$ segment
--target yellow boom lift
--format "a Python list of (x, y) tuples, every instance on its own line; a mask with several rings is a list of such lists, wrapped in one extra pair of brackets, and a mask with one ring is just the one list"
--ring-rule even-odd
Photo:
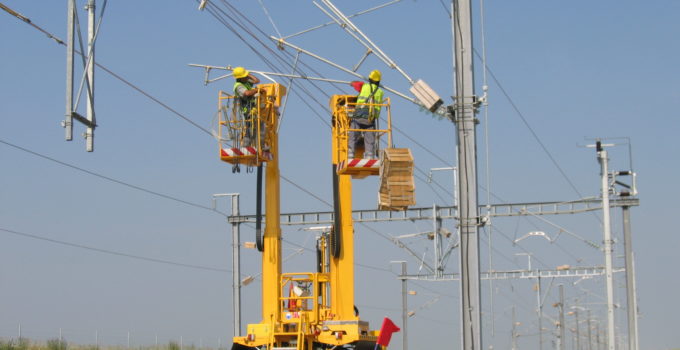
[(409, 149), (395, 149), (391, 147), (391, 116), (389, 99), (379, 106), (387, 111), (387, 128), (367, 132), (376, 132), (379, 138), (387, 134), (387, 146), (379, 160), (347, 159), (348, 135), (355, 130), (349, 128), (349, 116), (356, 107), (356, 96), (334, 95), (330, 102), (333, 126), (333, 178), (335, 223), (330, 231), (321, 235), (317, 243), (317, 272), (282, 273), (280, 215), (280, 188), (278, 142), (278, 107), (287, 90), (279, 84), (265, 84), (257, 86), (260, 90), (252, 112), (244, 113), (236, 97), (219, 91), (219, 138), (221, 159), (234, 165), (257, 166), (260, 175), (262, 166), (266, 163), (265, 228), (263, 238), (259, 233), (259, 204), (256, 231), (257, 248), (262, 252), (262, 321), (248, 325), (246, 335), (234, 335), (232, 350), (243, 350), (257, 348), (264, 350), (305, 350), (353, 348), (359, 350), (374, 350), (379, 331), (370, 330), (368, 322), (360, 320), (354, 302), (354, 238), (352, 214), (351, 177), (360, 178), (372, 175), (381, 175), (381, 187), (379, 205), (382, 209), (400, 210), (414, 204), (412, 170), (413, 162)]

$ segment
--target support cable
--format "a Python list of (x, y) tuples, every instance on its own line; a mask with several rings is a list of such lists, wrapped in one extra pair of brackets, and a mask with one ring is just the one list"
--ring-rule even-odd
[(387, 64), (389, 68), (395, 69), (404, 76), (411, 85), (412, 85), (416, 82), (400, 67), (388, 56), (374, 43), (370, 39), (367, 35), (366, 35), (356, 26), (350, 21), (348, 17), (343, 14), (330, 0), (321, 0), (334, 14), (340, 18), (344, 25), (345, 26), (340, 26), (347, 31), (348, 27), (362, 37), (370, 45), (366, 48), (373, 50), (376, 55), (380, 58)]
[(145, 261), (158, 263), (196, 269), (220, 272), (233, 272), (229, 269), (212, 267), (181, 263), (168, 260), (153, 258), (110, 250), (74, 243), (49, 238), (37, 235), (8, 229), (0, 227), (0, 231), (19, 236), (40, 240), (62, 245), (93, 251), (100, 253), (125, 257)]
[(122, 185), (127, 187), (163, 198), (171, 200), (198, 208), (208, 210), (212, 212), (216, 212), (226, 217), (227, 215), (212, 208), (177, 198), (154, 191), (143, 188), (139, 186), (135, 185), (103, 175), (56, 159), (39, 153), (0, 139), (0, 143), (1, 143), (14, 148), (33, 155), (56, 163), (94, 176), (102, 179)]
[[(264, 36), (267, 34), (263, 32), (256, 23), (253, 23), (252, 21), (242, 14), (235, 8), (231, 7), (232, 10), (244, 18), (251, 25), (255, 28)], [(409, 136), (397, 129), (401, 133), (407, 136), (411, 140), (433, 155), (441, 160), (446, 163), (442, 158), (438, 156), (422, 145)], [(247, 26), (243, 25), (242, 29), (249, 33), (252, 37), (256, 39), (266, 49), (270, 50), (271, 53), (274, 54), (263, 42), (256, 38), (254, 33), (250, 32)], [(313, 56), (316, 56), (302, 49), (290, 44), (285, 44), (292, 47), (298, 51), (298, 53), (302, 52)], [(232, 31), (237, 34), (240, 39), (245, 42), (245, 39), (233, 30)], [(331, 62), (321, 58), (317, 58), (324, 62), (329, 63)], [(347, 70), (342, 67), (335, 65), (337, 69), (338, 68), (342, 70)], [(293, 65), (293, 71), (297, 70), (296, 69), (296, 64)], [(236, 21), (234, 17), (229, 17), (232, 21)], [(423, 170), (418, 168), (416, 169), (424, 174)], [(326, 125), (331, 126), (323, 119), (322, 119)], [(439, 183), (438, 186), (448, 192), (448, 190), (445, 190)], [(298, 62), (298, 56), (296, 56), (295, 62)], [(254, 52), (255, 51), (253, 47), (248, 44)], [(306, 103), (306, 99), (301, 100)], [(320, 90), (316, 85), (313, 86)], [(356, 75), (356, 73), (348, 72), (351, 73)], [(440, 198), (442, 197), (438, 194), (437, 194)], [(309, 93), (308, 96), (312, 96)], [(228, 5), (225, 1), (224, 3)], [(362, 75), (357, 75), (360, 77)]]
[(24, 16), (8, 7), (2, 3), (0, 3), (0, 9), (2, 9), (11, 15), (28, 24), (41, 32), (51, 39), (62, 45), (67, 45), (62, 40), (54, 36), (50, 33), (46, 31), (32, 22), (29, 18)]
[[(253, 46), (230, 24), (229, 24), (225, 18), (229, 19), (233, 22), (240, 26), (243, 31), (247, 33), (262, 45), (273, 56), (285, 65), (293, 66), (287, 62), (274, 51), (263, 43), (264, 42), (256, 37), (245, 24), (241, 24), (234, 17), (230, 16), (223, 10), (215, 6), (214, 10), (212, 5), (208, 7), (208, 12), (220, 22), (235, 35), (257, 55), (265, 64), (275, 71), (282, 71), (282, 69), (276, 66)], [(301, 100), (316, 114), (323, 123), (330, 127), (330, 124), (317, 111), (312, 108), (307, 99), (301, 97), (297, 91), (295, 91), (296, 95), (300, 96)], [(314, 97), (307, 89), (302, 86), (299, 86), (308, 97), (319, 105), (323, 110), (326, 107)]]
[[(492, 243), (493, 223), (490, 219), (491, 194), (490, 155), (488, 104), (488, 94), (486, 50), (484, 0), (479, 0), (480, 12), (481, 36), (483, 72), (483, 92), (482, 103), (484, 111), (484, 121), (485, 163), (486, 167), (485, 171), (486, 185), (486, 208), (487, 224), (488, 228), (487, 232), (488, 236), (488, 252), (489, 270), (493, 270), (493, 247)], [(489, 288), (491, 316), (491, 336), (495, 336), (494, 308), (493, 295), (493, 279), (489, 279)]]
[[(227, 1), (223, 0), (222, 2), (229, 10), (240, 17), (231, 16), (224, 11), (220, 9), (220, 12), (227, 18), (228, 18), (234, 22), (244, 31), (255, 40), (267, 51), (278, 60), (282, 64), (292, 69), (295, 69), (294, 64), (286, 60), (278, 53), (271, 48), (253, 32), (249, 28), (255, 28), (264, 38), (268, 38), (268, 35), (255, 23), (242, 13), (235, 7), (228, 3)], [(273, 69), (277, 71), (283, 71), (283, 69), (275, 69), (269, 60), (260, 54), (251, 45), (246, 42), (244, 38), (237, 33), (231, 26), (227, 27), (235, 34), (258, 55)], [(317, 101), (309, 91), (305, 90), (306, 94), (313, 99), (324, 109), (326, 106)], [(323, 91), (314, 83), (310, 82), (318, 91)], [(248, 23), (243, 23), (239, 18), (244, 20)], [(286, 53), (290, 59), (290, 54)], [(304, 75), (304, 72), (300, 73)]]
[[(222, 1), (227, 5), (236, 13), (238, 14), (246, 20), (264, 36), (267, 36), (256, 24), (250, 21), (247, 17), (242, 14), (236, 9), (232, 7), (227, 3)], [(248, 33), (252, 37), (256, 39), (259, 43), (273, 54), (279, 56), (274, 52), (270, 50), (261, 40), (257, 39), (255, 34), (250, 31), (246, 25), (241, 25), (241, 28)], [(244, 38), (227, 24), (223, 22), (227, 27), (243, 41), (245, 42), (245, 38)], [(286, 44), (301, 52), (311, 55), (306, 51), (296, 47), (290, 44)], [(235, 18), (228, 15), (222, 11), (225, 16), (235, 22), (237, 22)], [(254, 52), (259, 55), (259, 53), (250, 44), (246, 43)], [(325, 124), (330, 127), (330, 124), (324, 119), (322, 119)], [(324, 59), (318, 58), (323, 61), (329, 63), (329, 61)], [(293, 65), (293, 70), (296, 71), (296, 65)], [(269, 61), (266, 58), (260, 57), (267, 62)], [(322, 90), (318, 86), (314, 85), (318, 90)], [(422, 147), (431, 153), (433, 153), (424, 147), (418, 143)], [(276, 68), (269, 64), (272, 69), (276, 70)], [(306, 100), (304, 98), (301, 100), (307, 104)], [(340, 69), (345, 70), (344, 68), (336, 65)], [(310, 92), (307, 96), (313, 97)], [(443, 186), (438, 184), (440, 188), (444, 189)], [(408, 138), (417, 143), (417, 142), (410, 137)], [(320, 106), (321, 102), (316, 101)], [(422, 169), (417, 169), (423, 173)], [(297, 57), (295, 62), (298, 62)], [(436, 157), (438, 158), (443, 161), (440, 157)], [(357, 76), (362, 77), (361, 74)]]
[[(395, 0), (376, 6), (375, 7), (358, 12), (346, 17), (351, 18), (356, 17), (365, 14), (382, 8), (394, 4), (403, 0)], [(289, 35), (281, 38), (281, 39), (285, 40), (311, 31), (325, 27), (337, 23), (334, 21), (330, 21), (323, 24)]]
[[(197, 124), (185, 116), (170, 107), (159, 100), (110, 70), (99, 63), (95, 63), (95, 65), (140, 93), (152, 100), (199, 129), (212, 136), (211, 132)], [(132, 188), (138, 189), (155, 195), (173, 200), (194, 206), (213, 211), (212, 208), (210, 208), (185, 201), (165, 195), (144, 189), (140, 187), (127, 184), (92, 172), (92, 175), (98, 176), (114, 182), (117, 182)], [(283, 176), (282, 179), (292, 184), (299, 189), (318, 200), (330, 205), (322, 199)], [(58, 38), (52, 35), (33, 24), (29, 22), (25, 21), (42, 32), (47, 34), (48, 37), (62, 45), (66, 44)], [(64, 163), (67, 166), (90, 173), (89, 171)], [(47, 157), (43, 157), (59, 163), (62, 162)], [(36, 152), (25, 150), (32, 154)], [(422, 147), (427, 150), (427, 148), (420, 145)], [(7, 11), (4, 6), (3, 9)], [(36, 153), (37, 155), (42, 156)]]
[[(52, 161), (71, 168), (135, 189), (164, 198), (212, 211), (216, 211), (211, 208), (186, 201), (166, 195), (153, 191), (99, 174), (78, 167), (55, 159), (7, 142), (0, 140), (4, 144)], [(100, 64), (95, 62), (95, 65), (132, 88), (191, 124), (212, 137), (212, 133), (170, 107), (151, 95), (122, 77)], [(400, 247), (406, 250), (417, 259), (418, 255), (393, 237), (374, 229), (367, 225), (362, 223), (363, 226)], [(330, 206), (329, 203), (282, 175), (282, 179), (287, 182), (318, 200)], [(54, 38), (57, 43), (64, 45), (66, 43), (51, 35), (48, 37)], [(81, 51), (77, 53), (83, 55)], [(251, 46), (252, 50), (257, 51)], [(430, 270), (432, 268), (427, 266)]]
[[(93, 175), (101, 178), (156, 195), (162, 197), (205, 209), (213, 210), (210, 208), (155, 192), (111, 178), (78, 167), (40, 154), (36, 152), (15, 145), (5, 141), (0, 140), (0, 142), (32, 154)], [(208, 130), (156, 98), (106, 67), (96, 62), (95, 65), (109, 74), (135, 90), (163, 107), (177, 116), (183, 119), (195, 127), (212, 137), (212, 133)], [(330, 204), (282, 175), (281, 176), (282, 179), (311, 196), (329, 205)], [(55, 39), (56, 42), (62, 45), (66, 45), (63, 41), (56, 37), (48, 33), (48, 37)], [(83, 55), (80, 51), (77, 53)], [(43, 32), (46, 31), (39, 29)]]
[(274, 29), (278, 35), (280, 38), (281, 36), (281, 34), (279, 30), (273, 20), (269, 12), (265, 6), (262, 0), (258, 0), (265, 14), (268, 18)]
[[(523, 114), (499, 81), (491, 69), (486, 65), (485, 69), (499, 88), (502, 93), (506, 98), (529, 131), (540, 146), (568, 184), (580, 198), (583, 196), (559, 164), (552, 154), (547, 148), (538, 135), (531, 126)], [(474, 52), (479, 58), (479, 53), (475, 51)]]

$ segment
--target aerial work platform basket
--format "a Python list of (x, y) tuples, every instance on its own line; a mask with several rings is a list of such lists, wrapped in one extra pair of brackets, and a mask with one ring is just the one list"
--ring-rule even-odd
[(276, 131), (279, 117), (278, 108), (281, 103), (281, 99), (286, 93), (286, 88), (279, 84), (263, 84), (255, 87), (260, 91), (247, 106), (238, 96), (219, 91), (218, 99), (218, 130), (217, 134), (221, 160), (235, 165), (258, 166), (273, 159), (277, 145)]
[[(390, 99), (386, 97), (382, 104), (368, 103), (358, 104), (356, 95), (335, 95), (331, 97), (330, 104), (332, 114), (333, 138), (333, 161), (338, 175), (350, 175), (354, 178), (360, 179), (371, 175), (380, 176), (380, 187), (378, 204), (379, 210), (404, 210), (410, 205), (415, 205), (415, 187), (413, 179), (413, 156), (408, 148), (394, 148), (392, 140)], [(356, 110), (362, 107), (379, 108), (386, 124), (386, 128), (381, 128), (380, 124), (381, 118), (376, 119), (375, 129), (356, 129), (351, 127), (351, 122)], [(375, 133), (375, 152), (381, 156), (377, 159), (364, 158), (364, 147), (361, 143), (354, 148), (354, 157), (349, 158), (349, 140), (352, 132), (367, 133)], [(386, 134), (386, 147), (381, 150), (381, 141)]]

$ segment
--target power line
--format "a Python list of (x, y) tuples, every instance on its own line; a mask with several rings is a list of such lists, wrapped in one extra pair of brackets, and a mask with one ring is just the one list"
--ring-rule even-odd
[[(583, 196), (551, 153), (531, 126), (528, 121), (510, 96), (504, 88), (491, 69), (486, 65), (486, 70), (499, 88), (510, 104), (534, 138), (566, 181), (579, 197), (583, 197)], [(475, 50), (474, 52), (477, 57), (480, 57), (479, 53)]]
[[(248, 22), (249, 26), (242, 23), (235, 17), (229, 15), (223, 10), (214, 5), (218, 9), (215, 11), (210, 10), (209, 12), (224, 25), (245, 44), (272, 69), (277, 70), (273, 63), (256, 50), (232, 25), (228, 24), (224, 18), (218, 16), (217, 12), (220, 12), (225, 17), (237, 24), (245, 32), (260, 44), (266, 50), (281, 62), (299, 71), (299, 68), (295, 68), (290, 62), (288, 62), (275, 51), (274, 51), (261, 40), (249, 29), (251, 26), (261, 33), (261, 35), (266, 37), (266, 35), (260, 27), (246, 16), (223, 0), (225, 6)], [(437, 155), (428, 148), (424, 146), (404, 132), (394, 126), (393, 127), (395, 130), (403, 135), (417, 145), (444, 163), (449, 164), (443, 158)], [(318, 101), (308, 90), (304, 90), (305, 94), (312, 99), (325, 110), (325, 106)], [(314, 82), (308, 81), (318, 91), (323, 91)], [(302, 100), (313, 112), (317, 113), (303, 97)], [(446, 192), (451, 193), (437, 182), (433, 181), (437, 185)], [(317, 114), (328, 127), (332, 127), (326, 120)], [(417, 170), (424, 174), (424, 171), (416, 166)], [(308, 67), (301, 58), (299, 61), (304, 65)], [(310, 67), (317, 75), (323, 77), (323, 75), (316, 72)], [(433, 191), (438, 196), (445, 202), (438, 193)], [(431, 185), (424, 181), (422, 182), (431, 186)], [(291, 54), (287, 53), (290, 59)], [(300, 71), (304, 77), (304, 72)]]
[[(520, 115), (525, 121), (525, 122), (541, 145), (549, 156), (553, 161), (560, 171), (562, 171), (567, 181), (570, 181), (566, 175), (559, 166), (547, 149), (542, 143), (533, 130), (528, 124), (521, 114)], [(446, 164), (447, 162), (432, 152), (426, 147), (422, 145), (412, 138), (406, 134), (397, 129), (397, 131), (401, 133), (416, 144)], [(248, 22), (261, 32), (261, 30), (255, 23), (251, 22), (248, 18), (244, 16), (237, 10), (231, 7), (233, 11), (244, 17)], [(261, 40), (257, 39), (253, 33), (244, 28), (248, 33), (267, 49), (271, 51)], [(388, 236), (369, 228), (371, 230), (377, 233), (384, 238), (391, 240)], [(316, 196), (313, 197), (327, 204), (330, 204)], [(432, 191), (442, 200), (444, 200), (436, 191)], [(445, 188), (437, 183), (438, 186), (446, 192), (448, 192)], [(238, 35), (241, 40), (245, 42), (245, 40), (242, 36)], [(545, 265), (540, 259), (536, 258), (537, 261)], [(562, 249), (564, 252), (564, 248), (558, 244), (558, 248)], [(255, 51), (253, 47), (247, 43), (246, 43), (249, 47)], [(424, 173), (419, 167), (417, 170)], [(225, 5), (229, 6), (226, 2), (222, 1)], [(416, 176), (417, 179), (423, 181), (423, 180)], [(510, 259), (503, 255), (503, 257), (509, 260)], [(491, 194), (491, 192), (487, 190), (487, 193)], [(298, 188), (302, 189), (301, 187), (297, 186)], [(432, 187), (429, 183), (428, 186)], [(499, 252), (496, 250), (497, 253), (501, 253)], [(497, 84), (499, 82), (496, 80)], [(520, 111), (517, 109), (518, 113)], [(365, 224), (364, 226), (368, 228)], [(526, 251), (523, 247), (522, 249)], [(233, 19), (233, 17), (232, 20), (237, 21)], [(507, 236), (504, 237), (507, 238)]]
[[(140, 93), (162, 106), (174, 114), (201, 130), (210, 135), (213, 135), (210, 131), (202, 127), (187, 117), (170, 107), (121, 76), (115, 73), (106, 67), (96, 62), (95, 65)], [(63, 46), (67, 44), (62, 40), (36, 25), (28, 18), (13, 11), (0, 3), (0, 9), (1, 8), (11, 14), (45, 34), (59, 44)], [(79, 50), (75, 50), (78, 54), (83, 55)]]
[[(365, 268), (374, 270), (378, 271), (394, 273), (390, 270), (386, 268), (383, 268), (364, 264), (355, 262), (355, 265)], [(282, 238), (282, 241), (286, 243), (297, 247), (305, 250), (309, 252), (316, 252), (312, 249), (288, 240)], [(242, 224), (249, 227), (252, 229), (254, 229), (253, 225), (246, 223)]]
[(45, 241), (61, 245), (73, 247), (97, 252), (107, 254), (131, 258), (139, 260), (164, 264), (178, 266), (195, 269), (222, 272), (232, 272), (232, 270), (228, 269), (181, 263), (168, 260), (153, 258), (115, 251), (83, 245), (49, 238), (37, 235), (16, 231), (0, 227), (0, 231), (1, 231), (19, 236)]
[[(132, 188), (158, 196), (211, 211), (215, 211), (211, 208), (152, 191), (98, 174), (89, 171), (70, 164), (65, 163), (9, 143), (0, 140), (0, 142), (35, 155), (84, 172)], [(124, 83), (160, 105), (204, 132), (212, 136), (210, 132), (193, 121), (170, 107), (135, 85), (100, 64), (96, 63), (97, 66)], [(512, 101), (491, 71), (490, 73), (503, 92), (513, 105), (520, 116), (524, 121), (558, 168), (562, 170), (542, 143), (514, 103)], [(331, 204), (282, 175), (281, 178), (307, 194), (329, 206), (331, 206)], [(419, 143), (407, 134), (396, 128), (395, 129), (414, 143), (446, 164), (448, 164), (445, 160), (438, 156), (428, 148)], [(391, 241), (389, 237), (371, 228), (371, 230)], [(62, 41), (48, 33), (49, 37), (55, 39), (59, 43), (63, 45)], [(273, 66), (273, 64), (264, 57), (260, 55), (266, 62)], [(441, 185), (434, 181), (439, 187), (447, 192)], [(317, 112), (309, 104), (308, 106), (312, 111)], [(271, 49), (267, 48), (272, 54), (277, 55)], [(436, 191), (432, 191), (437, 195), (443, 200)], [(239, 36), (241, 40), (245, 42), (244, 38)], [(286, 63), (281, 57), (276, 57)], [(263, 42), (258, 39), (261, 44), (265, 46)], [(47, 33), (40, 28), (37, 28), (43, 32)], [(251, 50), (256, 51), (251, 45)], [(307, 90), (308, 96), (312, 96)], [(424, 173), (421, 169), (417, 169), (422, 173)], [(563, 172), (566, 179), (570, 182), (569, 180)], [(419, 181), (424, 181), (418, 177)], [(498, 199), (499, 197), (494, 195)]]
[(194, 203), (181, 199), (150, 190), (119, 180), (70, 164), (45, 155), (39, 153), (0, 139), (0, 143), (4, 144), (30, 154), (56, 163), (88, 174), (108, 181), (150, 194), (163, 198), (171, 200), (188, 205), (218, 213), (226, 217), (226, 215), (209, 207)]
[(54, 36), (40, 27), (35, 24), (28, 18), (12, 10), (12, 9), (1, 3), (0, 4), (0, 8), (2, 9), (11, 15), (28, 24), (43, 33), (47, 35), (47, 37), (54, 40), (61, 45), (65, 45), (65, 43), (60, 39)]
[(108, 73), (112, 76), (121, 81), (132, 88), (145, 96), (163, 107), (180, 118), (186, 121), (195, 127), (204, 132), (212, 137), (213, 134), (205, 128), (199, 125), (195, 122), (189, 118), (177, 111), (167, 105), (143, 90), (130, 82), (102, 65), (96, 62), (95, 65)]

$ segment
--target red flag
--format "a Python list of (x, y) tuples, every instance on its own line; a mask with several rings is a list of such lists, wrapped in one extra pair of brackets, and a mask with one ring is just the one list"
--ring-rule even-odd
[(382, 346), (388, 346), (391, 339), (392, 334), (395, 332), (399, 332), (400, 328), (393, 323), (389, 318), (385, 317), (383, 321), (378, 339), (376, 343)]

